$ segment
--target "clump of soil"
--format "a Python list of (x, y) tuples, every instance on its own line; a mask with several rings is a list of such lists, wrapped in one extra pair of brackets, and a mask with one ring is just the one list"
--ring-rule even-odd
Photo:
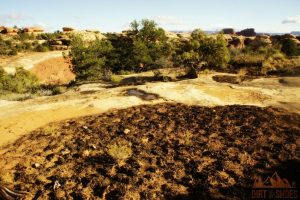
[(228, 75), (216, 75), (212, 77), (214, 81), (224, 83), (238, 84), (244, 81), (249, 81), (254, 79), (253, 77), (249, 76), (245, 76), (241, 77)]
[(251, 106), (220, 106), (211, 108), (207, 107), (189, 106), (178, 104), (158, 104), (130, 108), (94, 116), (85, 117), (52, 124), (20, 139), (15, 143), (2, 149), (0, 164), (0, 176), (4, 184), (16, 190), (27, 191), (32, 194), (27, 199), (94, 199), (98, 198), (109, 199), (192, 199), (240, 198), (249, 198), (255, 175), (273, 174), (275, 170), (282, 176), (292, 182), (299, 182), (300, 156), (299, 152), (300, 116), (273, 108), (263, 108)]
[(135, 96), (143, 100), (149, 101), (159, 99), (159, 95), (151, 93), (148, 93), (142, 90), (137, 89), (133, 88), (131, 89), (126, 90), (126, 95), (131, 96)]

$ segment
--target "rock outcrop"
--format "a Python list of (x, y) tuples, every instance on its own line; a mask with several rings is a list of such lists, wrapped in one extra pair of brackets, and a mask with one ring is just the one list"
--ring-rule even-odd
[(75, 29), (71, 27), (63, 27), (62, 30), (63, 28), (63, 32), (70, 32), (75, 31)]
[(44, 31), (44, 29), (40, 27), (25, 27), (23, 30), (24, 33), (43, 33)]
[(3, 30), (0, 32), (7, 35), (13, 36), (18, 34), (19, 30), (18, 28), (4, 27), (3, 26)]
[(3, 30), (4, 32), (5, 28), (4, 26), (0, 26), (0, 32), (1, 34)]
[(264, 46), (263, 47), (271, 46), (272, 44), (272, 42), (269, 35), (257, 35), (254, 40), (250, 42), (250, 44), (252, 47), (256, 47), (256, 48)]
[(239, 36), (232, 36), (231, 39), (228, 40), (228, 43), (229, 47), (234, 48), (239, 48), (239, 49), (244, 47), (244, 38)]
[(249, 29), (245, 29), (239, 32), (236, 33), (239, 35), (241, 35), (247, 37), (252, 37), (256, 36), (256, 34), (255, 29), (251, 28), (247, 28)]
[(223, 30), (222, 28), (222, 33), (225, 34), (234, 35), (235, 33), (234, 29), (232, 28), (224, 28)]

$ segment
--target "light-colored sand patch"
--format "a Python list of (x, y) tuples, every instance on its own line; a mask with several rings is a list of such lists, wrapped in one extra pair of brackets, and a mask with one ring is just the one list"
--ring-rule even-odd
[(6, 118), (1, 118), (0, 121), (0, 146), (4, 145), (17, 139), (21, 136), (33, 130), (38, 128), (51, 122), (58, 121), (70, 118), (88, 115), (94, 114), (99, 112), (99, 110), (95, 108), (82, 108), (74, 107), (68, 106), (70, 107), (63, 107), (55, 109), (51, 109), (38, 111), (27, 111), (17, 115)]

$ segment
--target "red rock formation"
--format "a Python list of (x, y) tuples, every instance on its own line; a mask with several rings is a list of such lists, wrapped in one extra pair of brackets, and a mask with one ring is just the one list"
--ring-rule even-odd
[(0, 26), (0, 32), (1, 34), (3, 30), (4, 32), (5, 28), (4, 26)]
[(64, 32), (70, 32), (76, 30), (74, 28), (70, 27), (64, 27), (62, 28)]
[(40, 33), (44, 32), (44, 29), (40, 27), (25, 27), (23, 30), (23, 32), (28, 33)]
[(5, 34), (7, 34), (18, 33), (19, 29), (15, 28), (7, 27), (6, 26), (2, 32)]

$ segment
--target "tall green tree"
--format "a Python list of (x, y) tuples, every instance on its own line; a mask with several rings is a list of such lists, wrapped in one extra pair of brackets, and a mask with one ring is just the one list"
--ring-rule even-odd
[(76, 80), (97, 80), (104, 79), (108, 78), (108, 75), (110, 70), (108, 66), (108, 59), (113, 48), (110, 42), (106, 40), (100, 40), (98, 39), (94, 41), (88, 42), (83, 41), (80, 37), (73, 37), (71, 44), (71, 50), (69, 56), (71, 60), (72, 64), (72, 70), (76, 76)]
[(135, 20), (131, 23), (131, 27), (128, 35), (132, 39), (133, 43), (132, 56), (134, 64), (137, 68), (151, 69), (152, 68), (159, 67), (157, 61), (163, 58), (167, 58), (171, 52), (171, 45), (168, 41), (168, 39), (163, 29), (158, 27), (154, 20), (143, 19), (139, 22)]
[(204, 66), (212, 68), (221, 68), (226, 67), (230, 57), (228, 56), (230, 55), (227, 47), (227, 43), (222, 35), (212, 36), (207, 36), (204, 32), (199, 29), (195, 29), (191, 34), (190, 40), (185, 40), (178, 44), (176, 49), (176, 53), (174, 57), (174, 62), (178, 65), (182, 65), (191, 68), (201, 68), (201, 66)]

